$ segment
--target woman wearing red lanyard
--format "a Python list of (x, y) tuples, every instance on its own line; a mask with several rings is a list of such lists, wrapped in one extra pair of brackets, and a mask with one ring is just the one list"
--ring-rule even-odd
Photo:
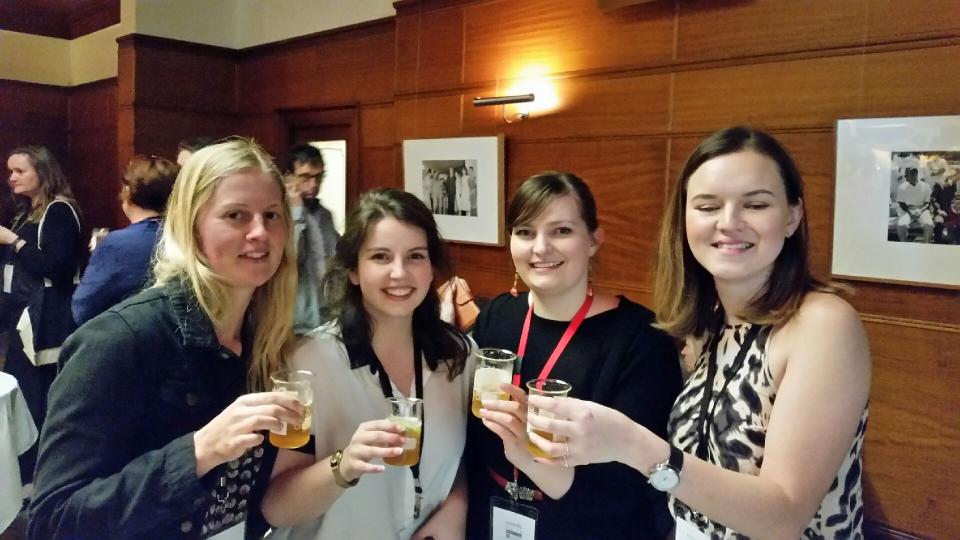
[[(309, 333), (294, 355), (293, 368), (314, 372), (312, 430), (316, 442), (310, 454), (281, 449), (277, 468), (262, 507), (266, 520), (278, 529), (268, 538), (298, 540), (462, 538), (466, 503), (465, 486), (459, 468), (465, 441), (465, 427), (473, 363), (469, 338), (439, 318), (439, 300), (434, 290), (434, 275), (449, 269), (450, 264), (430, 210), (412, 194), (392, 189), (378, 189), (364, 194), (348, 218), (346, 229), (322, 283), (327, 309), (322, 326)], [(419, 442), (401, 435), (404, 427), (386, 418), (391, 414), (385, 398), (402, 396), (422, 399), (423, 414)], [(382, 463), (400, 455), (408, 442), (420, 448), (420, 461), (411, 466), (386, 466)]]
[[(568, 421), (532, 420), (536, 428), (567, 435), (567, 464), (619, 461), (649, 475), (651, 484), (671, 494), (671, 509), (676, 517), (677, 538), (863, 538), (862, 453), (871, 370), (868, 342), (855, 310), (837, 295), (838, 288), (815, 280), (809, 271), (802, 180), (795, 164), (781, 144), (766, 133), (742, 126), (715, 132), (696, 148), (684, 167), (664, 221), (656, 288), (658, 322), (676, 335), (688, 338), (696, 364), (671, 413), (669, 439), (652, 432), (609, 409), (586, 401), (558, 399), (543, 406)], [(545, 445), (556, 455), (560, 447)]]
[[(511, 252), (517, 275), (531, 292), (499, 295), (481, 312), (473, 333), (479, 346), (512, 350), (523, 354), (517, 383), (544, 377), (564, 380), (573, 386), (569, 395), (607, 404), (656, 433), (665, 434), (668, 413), (681, 385), (678, 355), (670, 337), (652, 327), (653, 315), (649, 310), (623, 297), (590, 291), (589, 276), (591, 259), (603, 242), (603, 231), (599, 228), (593, 195), (581, 179), (570, 173), (548, 172), (531, 177), (522, 184), (510, 203), (507, 216), (511, 234)], [(482, 422), (471, 417), (468, 435), (470, 505), (468, 515), (468, 538), (484, 539), (504, 536), (502, 499), (512, 500), (530, 527), (508, 533), (523, 540), (564, 538), (593, 539), (662, 537), (670, 528), (665, 496), (648, 487), (643, 476), (622, 464), (601, 464), (582, 467), (555, 468), (536, 462), (527, 449), (525, 393), (515, 386), (509, 388), (513, 401), (483, 401)]]

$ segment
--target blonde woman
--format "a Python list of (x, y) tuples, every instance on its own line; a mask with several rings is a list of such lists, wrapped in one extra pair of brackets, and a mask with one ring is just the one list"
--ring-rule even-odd
[(302, 405), (287, 395), (262, 391), (269, 372), (282, 364), (281, 353), (291, 333), (297, 266), (291, 249), (291, 222), (281, 178), (270, 157), (257, 144), (236, 139), (199, 150), (179, 174), (170, 201), (157, 264), (157, 285), (109, 309), (71, 336), (64, 345), (61, 371), (51, 391), (50, 419), (43, 433), (28, 536), (32, 539), (83, 538), (141, 539), (208, 538), (228, 530), (257, 539), (266, 529), (257, 509), (275, 459), (275, 450), (264, 443), (261, 431), (280, 428), (281, 422), (302, 423)]

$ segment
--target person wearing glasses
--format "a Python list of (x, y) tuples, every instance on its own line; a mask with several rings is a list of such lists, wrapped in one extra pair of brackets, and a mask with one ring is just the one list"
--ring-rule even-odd
[(326, 270), (328, 260), (333, 256), (339, 236), (334, 226), (331, 212), (322, 205), (318, 197), (324, 174), (324, 162), (320, 150), (308, 144), (301, 144), (290, 149), (286, 158), (285, 177), (288, 199), (295, 224), (295, 243), (297, 251), (299, 277), (294, 325), (294, 334), (301, 336), (320, 326), (321, 293), (320, 282)]
[(167, 159), (154, 156), (137, 155), (130, 161), (121, 180), (120, 203), (123, 212), (131, 224), (125, 228), (111, 233), (101, 240), (92, 253), (89, 263), (80, 283), (73, 295), (72, 310), (74, 321), (79, 326), (147, 285), (150, 260), (160, 236), (160, 225), (179, 167)]

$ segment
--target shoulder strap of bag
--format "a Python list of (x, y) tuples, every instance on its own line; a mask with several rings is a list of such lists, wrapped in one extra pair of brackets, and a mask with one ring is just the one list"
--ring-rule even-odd
[(57, 203), (61, 203), (66, 204), (71, 211), (74, 217), (78, 232), (80, 232), (80, 223), (78, 214), (71, 204), (64, 200), (56, 199), (48, 205), (44, 212), (39, 225), (37, 246), (41, 251), (43, 248), (43, 233), (42, 235), (43, 228), (47, 214), (52, 206)]

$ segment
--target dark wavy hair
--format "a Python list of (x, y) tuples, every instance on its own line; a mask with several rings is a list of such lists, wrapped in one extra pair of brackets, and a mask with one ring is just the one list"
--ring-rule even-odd
[[(735, 126), (715, 132), (702, 141), (693, 151), (682, 170), (666, 207), (661, 227), (654, 290), (657, 326), (677, 337), (700, 336), (711, 331), (722, 322), (724, 315), (717, 307), (719, 300), (712, 275), (695, 259), (687, 241), (685, 221), (687, 190), (690, 177), (706, 162), (721, 156), (750, 150), (768, 158), (776, 164), (790, 205), (795, 206), (803, 201), (803, 182), (797, 166), (785, 148), (771, 135), (751, 127)], [(736, 316), (755, 324), (783, 324), (797, 312), (805, 295), (813, 291), (836, 293), (849, 291), (845, 286), (821, 282), (812, 275), (809, 265), (808, 247), (809, 235), (805, 214), (794, 234), (785, 239), (783, 247), (775, 261), (766, 287)]]
[[(357, 270), (360, 250), (371, 227), (383, 218), (390, 217), (422, 230), (426, 235), (428, 252), (436, 281), (438, 275), (448, 275), (452, 266), (432, 213), (419, 198), (405, 191), (383, 188), (364, 193), (348, 216), (344, 234), (337, 244), (335, 254), (322, 281), (322, 289), (325, 306), (321, 318), (324, 323), (336, 322), (341, 330), (341, 339), (349, 351), (370, 351), (373, 330), (370, 318), (364, 307), (361, 288), (350, 281), (349, 273)], [(446, 365), (451, 380), (463, 371), (470, 348), (469, 340), (459, 329), (441, 320), (439, 314), (439, 297), (434, 291), (434, 283), (422, 302), (415, 309), (413, 315), (413, 333), (430, 369), (435, 372), (441, 363)], [(350, 354), (351, 367), (355, 369), (369, 364), (369, 356)]]
[(74, 209), (79, 215), (79, 209), (69, 184), (58, 161), (49, 149), (43, 146), (33, 145), (16, 148), (8, 154), (8, 158), (14, 155), (25, 155), (35, 170), (40, 184), (39, 194), (32, 199), (19, 196), (15, 197), (21, 213), (18, 219), (35, 222), (40, 220), (47, 206), (55, 200), (59, 199), (69, 202)]

